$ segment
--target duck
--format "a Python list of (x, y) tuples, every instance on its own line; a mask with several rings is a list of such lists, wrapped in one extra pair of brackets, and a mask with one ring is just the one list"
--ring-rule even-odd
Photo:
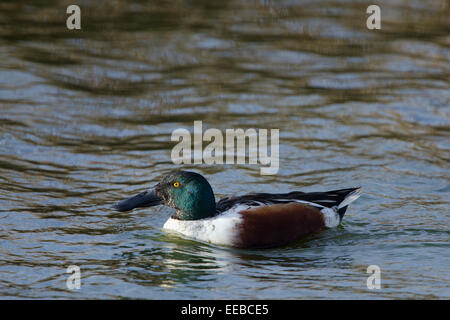
[(127, 199), (114, 203), (113, 208), (120, 212), (126, 212), (138, 208), (151, 207), (159, 205), (164, 205), (175, 209), (175, 213), (164, 223), (163, 229), (174, 232), (195, 240), (220, 245), (241, 248), (267, 248), (287, 245), (304, 237), (321, 231), (325, 229), (337, 227), (342, 221), (349, 204), (357, 199), (361, 194), (361, 187), (350, 188), (321, 192), (305, 192), (295, 191), (287, 193), (250, 193), (238, 196), (225, 197), (216, 202), (212, 187), (205, 177), (198, 173), (189, 171), (176, 171), (167, 175), (153, 187)]

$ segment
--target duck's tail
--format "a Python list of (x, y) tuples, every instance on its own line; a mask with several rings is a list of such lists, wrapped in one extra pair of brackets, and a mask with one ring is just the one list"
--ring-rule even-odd
[(357, 187), (357, 188), (344, 189), (335, 191), (340, 193), (345, 194), (343, 200), (339, 203), (337, 207), (337, 211), (340, 217), (341, 222), (343, 218), (347, 209), (348, 205), (354, 201), (359, 198), (362, 192), (362, 188), (361, 187)]

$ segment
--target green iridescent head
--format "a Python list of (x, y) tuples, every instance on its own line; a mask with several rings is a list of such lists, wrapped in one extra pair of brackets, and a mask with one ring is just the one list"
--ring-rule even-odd
[(216, 208), (214, 193), (208, 181), (201, 175), (193, 172), (183, 171), (177, 171), (167, 176), (152, 189), (141, 193), (135, 196), (117, 203), (113, 207), (119, 211), (128, 211), (138, 207), (148, 207), (162, 204), (174, 208), (176, 212), (173, 218), (184, 220), (196, 220), (214, 216)]

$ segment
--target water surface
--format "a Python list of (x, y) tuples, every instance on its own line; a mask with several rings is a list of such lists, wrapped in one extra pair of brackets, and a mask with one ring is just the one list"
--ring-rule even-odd
[[(82, 10), (82, 31), (68, 31), (65, 26), (67, 1), (1, 1), (0, 10), (0, 298), (19, 298), (272, 299), (347, 299), (450, 298), (449, 246), (450, 70), (450, 27), (448, 1), (381, 1), (382, 30), (366, 29), (366, 9), (371, 1), (94, 1), (77, 1)], [(191, 169), (206, 175), (218, 197), (249, 192), (319, 191), (362, 185), (365, 193), (349, 209), (342, 225), (281, 248), (261, 250), (240, 250), (196, 242), (166, 232), (160, 229), (173, 210), (163, 207), (137, 210), (130, 214), (111, 211), (111, 204), (155, 184), (162, 176), (178, 168)], [(171, 133), (178, 128), (193, 129), (193, 121), (202, 119), (204, 128), (280, 128), (280, 171), (274, 176), (260, 176), (260, 165), (205, 165), (177, 166), (171, 162)], [(82, 273), (82, 289), (73, 292), (66, 288), (67, 266), (79, 265)], [(369, 290), (366, 286), (368, 265), (381, 267), (381, 290)]]

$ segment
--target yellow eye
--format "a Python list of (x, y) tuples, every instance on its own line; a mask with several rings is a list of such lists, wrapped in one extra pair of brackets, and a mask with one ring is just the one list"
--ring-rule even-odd
[(173, 186), (176, 188), (178, 188), (180, 185), (180, 183), (178, 182), (174, 182)]

